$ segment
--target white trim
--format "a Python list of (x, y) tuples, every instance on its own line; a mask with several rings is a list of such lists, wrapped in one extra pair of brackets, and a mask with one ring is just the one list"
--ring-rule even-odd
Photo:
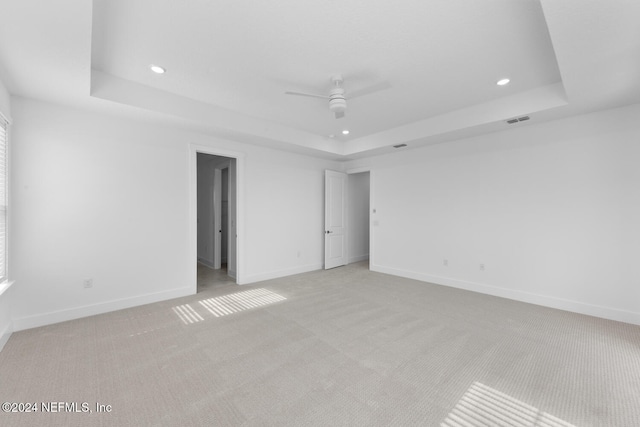
[(347, 174), (355, 174), (369, 172), (371, 171), (371, 168), (368, 166), (364, 167), (360, 167), (348, 169), (344, 172)]
[(316, 263), (287, 269), (255, 274), (246, 276), (243, 284), (246, 284), (268, 280), (314, 271), (323, 270), (324, 266), (323, 263)]
[(5, 345), (8, 341), (12, 334), (13, 330), (13, 326), (11, 322), (10, 323), (6, 325), (5, 329), (0, 334), (0, 350), (1, 352)]
[(554, 297), (498, 287), (485, 284), (432, 275), (372, 264), (369, 270), (440, 285), (452, 287), (513, 300), (586, 315), (633, 324), (640, 325), (640, 312), (635, 312), (600, 306)]
[(181, 288), (116, 300), (99, 303), (41, 314), (12, 319), (14, 331), (18, 331), (52, 324), (76, 319), (142, 305), (193, 295), (194, 293), (190, 286)]
[[(188, 152), (189, 171), (188, 190), (189, 199), (188, 232), (188, 236), (187, 265), (193, 265), (194, 261), (198, 259), (197, 254), (197, 153), (201, 153), (232, 158), (236, 158), (236, 232), (237, 236), (236, 243), (236, 284), (243, 284), (245, 280), (244, 275), (245, 268), (244, 257), (244, 183), (245, 153), (213, 147), (194, 144), (190, 144)], [(193, 268), (188, 279), (193, 292), (197, 292), (197, 268)]]

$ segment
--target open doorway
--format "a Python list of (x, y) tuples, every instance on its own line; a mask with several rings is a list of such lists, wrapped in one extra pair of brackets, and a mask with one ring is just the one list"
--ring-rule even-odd
[(201, 292), (207, 289), (234, 284), (236, 283), (237, 268), (236, 249), (237, 185), (236, 160), (233, 158), (198, 152), (196, 156), (197, 234), (197, 291)]
[(370, 171), (361, 171), (363, 172), (347, 173), (347, 240), (348, 264), (360, 262), (369, 266), (370, 252)]

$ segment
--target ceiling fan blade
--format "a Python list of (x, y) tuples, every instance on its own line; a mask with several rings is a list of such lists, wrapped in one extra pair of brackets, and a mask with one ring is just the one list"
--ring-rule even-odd
[(347, 99), (351, 99), (384, 90), (391, 88), (390, 82), (386, 81), (368, 87), (351, 92), (347, 92)]
[(285, 94), (289, 95), (302, 96), (318, 98), (325, 99), (329, 99), (329, 97), (325, 95), (312, 94), (299, 92), (291, 91), (286, 91)]
[(334, 113), (336, 119), (339, 119), (345, 117), (345, 112), (343, 111), (339, 111)]

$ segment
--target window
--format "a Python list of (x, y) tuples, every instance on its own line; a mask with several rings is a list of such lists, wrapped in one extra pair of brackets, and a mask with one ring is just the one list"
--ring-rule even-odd
[(0, 284), (7, 280), (7, 170), (7, 123), (0, 114)]

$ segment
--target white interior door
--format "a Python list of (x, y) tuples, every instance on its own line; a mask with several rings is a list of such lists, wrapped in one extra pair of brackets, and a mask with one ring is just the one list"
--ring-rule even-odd
[(214, 215), (214, 269), (221, 269), (221, 251), (222, 229), (222, 199), (221, 195), (222, 189), (222, 171), (218, 168), (214, 168), (214, 175), (213, 205)]
[(347, 264), (346, 231), (346, 191), (347, 175), (343, 173), (327, 170), (325, 170), (325, 269), (328, 269)]

